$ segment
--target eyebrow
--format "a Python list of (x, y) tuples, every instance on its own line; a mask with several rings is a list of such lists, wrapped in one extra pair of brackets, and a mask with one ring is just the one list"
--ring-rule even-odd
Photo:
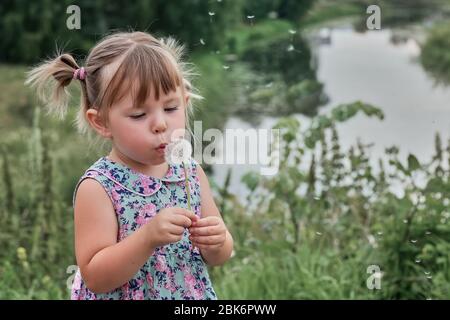
[[(173, 98), (168, 98), (163, 101), (163, 104), (166, 104), (170, 102), (179, 101), (179, 97), (171, 97)], [(143, 109), (143, 106), (138, 106), (135, 108), (134, 109), (132, 104), (131, 106), (128, 107), (128, 110)]]
[(167, 103), (175, 101), (177, 101), (180, 99), (177, 97), (171, 97), (173, 98), (169, 98), (163, 101), (163, 103)]

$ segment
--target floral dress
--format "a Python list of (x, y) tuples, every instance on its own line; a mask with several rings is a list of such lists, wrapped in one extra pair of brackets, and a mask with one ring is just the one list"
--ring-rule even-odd
[[(181, 241), (158, 247), (140, 269), (130, 280), (114, 290), (106, 293), (96, 294), (87, 288), (78, 269), (75, 275), (71, 293), (71, 299), (78, 300), (117, 299), (138, 299), (215, 300), (217, 297), (211, 283), (207, 268), (198, 248), (194, 248), (189, 238), (189, 233), (186, 227)], [(106, 157), (102, 157), (93, 164), (83, 175), (76, 186), (73, 197), (73, 205), (79, 184), (86, 178), (94, 179), (100, 183), (107, 193), (113, 205), (116, 215), (119, 229), (116, 241), (121, 241), (150, 220), (162, 209), (169, 207), (180, 207), (187, 208), (187, 195), (185, 191), (184, 169), (181, 165), (169, 164), (169, 169), (163, 178), (157, 178), (146, 175)], [(200, 185), (197, 173), (197, 162), (192, 158), (188, 167), (189, 182), (191, 193), (191, 207), (196, 216), (201, 217)]]

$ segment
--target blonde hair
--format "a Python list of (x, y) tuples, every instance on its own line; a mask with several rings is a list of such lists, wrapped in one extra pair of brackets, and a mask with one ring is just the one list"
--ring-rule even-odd
[[(80, 104), (75, 123), (78, 130), (81, 134), (87, 134), (90, 138), (93, 131), (85, 115), (87, 110), (93, 108), (97, 110), (103, 123), (107, 123), (107, 112), (115, 101), (119, 101), (131, 88), (134, 106), (142, 104), (150, 93), (150, 88), (155, 89), (155, 99), (159, 100), (161, 90), (166, 94), (180, 86), (183, 98), (186, 94), (190, 97), (185, 107), (186, 113), (186, 127), (190, 134), (189, 119), (193, 112), (192, 98), (197, 99), (203, 99), (191, 83), (191, 77), (198, 74), (193, 72), (192, 64), (183, 61), (185, 49), (184, 45), (179, 45), (177, 41), (171, 37), (157, 39), (146, 32), (121, 32), (108, 35), (90, 50), (85, 62), (84, 68), (86, 72), (84, 79), (80, 80), (81, 90)], [(45, 106), (48, 114), (56, 114), (60, 119), (64, 119), (66, 115), (70, 94), (67, 88), (73, 79), (74, 73), (80, 67), (71, 54), (58, 52), (55, 58), (45, 61), (28, 72), (25, 84), (29, 85), (37, 90), (38, 96)]]

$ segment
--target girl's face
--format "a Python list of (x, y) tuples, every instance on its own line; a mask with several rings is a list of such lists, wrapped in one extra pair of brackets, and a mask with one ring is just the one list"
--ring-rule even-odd
[(181, 89), (177, 86), (177, 92), (173, 91), (166, 95), (161, 90), (159, 100), (155, 100), (154, 94), (154, 90), (151, 90), (151, 94), (147, 99), (144, 104), (137, 109), (132, 109), (132, 97), (130, 93), (125, 96), (120, 102), (113, 104), (109, 112), (108, 119), (110, 133), (113, 143), (113, 147), (118, 152), (131, 160), (142, 164), (153, 165), (157, 165), (164, 162), (164, 149), (158, 148), (162, 144), (167, 144), (177, 137), (183, 136), (185, 125), (185, 107), (188, 100), (188, 96), (182, 97)]

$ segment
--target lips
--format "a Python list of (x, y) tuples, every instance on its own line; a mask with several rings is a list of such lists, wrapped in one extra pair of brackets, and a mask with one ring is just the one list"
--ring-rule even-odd
[(160, 150), (164, 150), (167, 145), (167, 143), (163, 143), (159, 145), (156, 149)]

